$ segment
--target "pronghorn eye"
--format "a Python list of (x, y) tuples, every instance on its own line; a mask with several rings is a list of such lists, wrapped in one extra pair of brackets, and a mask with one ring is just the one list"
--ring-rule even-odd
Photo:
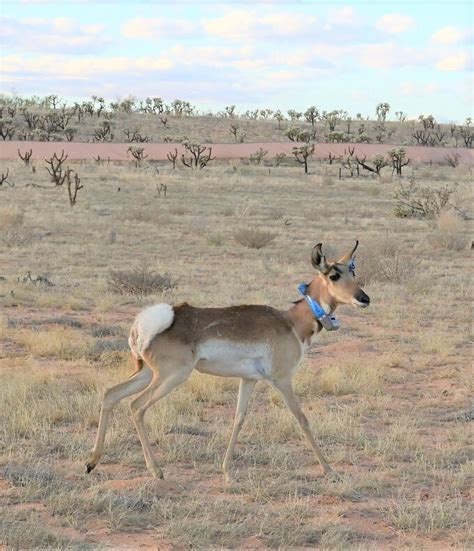
[(340, 279), (340, 277), (341, 277), (339, 273), (336, 273), (332, 275), (331, 274), (330, 278), (332, 281), (336, 281)]

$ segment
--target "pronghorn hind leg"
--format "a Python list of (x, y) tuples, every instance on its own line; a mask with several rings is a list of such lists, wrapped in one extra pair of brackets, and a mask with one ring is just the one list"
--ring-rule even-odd
[(250, 380), (242, 379), (240, 382), (237, 407), (233, 427), (231, 438), (227, 449), (223, 463), (223, 470), (225, 478), (228, 482), (230, 478), (229, 471), (236, 442), (246, 416), (251, 395), (256, 383), (256, 380)]
[(310, 428), (308, 420), (302, 410), (293, 388), (291, 380), (286, 379), (282, 380), (272, 381), (272, 383), (282, 395), (285, 403), (297, 420), (306, 438), (314, 452), (325, 473), (337, 476), (332, 469), (324, 457), (318, 446)]
[(151, 446), (144, 423), (144, 416), (147, 409), (153, 404), (168, 394), (178, 386), (188, 379), (195, 364), (190, 364), (189, 366), (171, 369), (168, 371), (160, 366), (159, 375), (155, 377), (150, 385), (137, 398), (132, 401), (131, 406), (132, 418), (136, 428), (142, 447), (146, 464), (152, 475), (158, 478), (164, 478), (162, 470), (154, 458)]
[(99, 461), (102, 455), (107, 427), (110, 415), (114, 407), (118, 402), (127, 397), (144, 390), (150, 383), (152, 379), (152, 372), (150, 368), (144, 365), (128, 380), (118, 384), (106, 390), (103, 400), (100, 415), (97, 435), (94, 447), (89, 459), (86, 464), (86, 472), (89, 473), (93, 470)]

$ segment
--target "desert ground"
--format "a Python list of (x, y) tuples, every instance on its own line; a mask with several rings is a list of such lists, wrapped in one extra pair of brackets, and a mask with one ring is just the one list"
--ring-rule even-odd
[[(19, 158), (19, 151), (22, 155), (27, 151), (32, 150), (32, 161), (51, 157), (55, 153), (59, 154), (63, 151), (70, 161), (101, 159), (105, 161), (121, 161), (134, 160), (129, 150), (131, 143), (117, 143), (43, 142), (21, 141), (5, 141), (0, 148), (0, 159), (7, 160), (14, 160)], [(281, 154), (291, 157), (293, 153), (293, 149), (301, 145), (293, 142), (257, 142), (255, 143), (236, 144), (230, 143), (204, 144), (214, 157), (219, 160), (238, 159), (247, 159), (259, 150), (267, 151), (264, 159), (271, 161), (276, 155)], [(446, 163), (446, 157), (458, 156), (458, 161), (467, 164), (474, 164), (474, 150), (465, 148), (408, 146), (403, 148), (411, 162), (424, 163)], [(393, 145), (383, 144), (329, 143), (318, 143), (314, 154), (320, 158), (327, 158), (330, 154), (339, 157), (346, 155), (349, 149), (354, 149), (353, 155), (369, 159), (377, 155), (382, 155), (386, 156), (389, 150), (393, 149)], [(144, 154), (149, 161), (158, 160), (167, 160), (167, 155), (176, 149), (178, 154), (178, 163), (181, 155), (187, 153), (185, 147), (180, 143), (144, 143), (131, 148), (143, 148)]]
[[(378, 177), (367, 172), (339, 177), (339, 166), (318, 158), (310, 158), (308, 175), (288, 157), (279, 167), (270, 161), (257, 165), (234, 160), (213, 160), (202, 171), (146, 160), (136, 169), (131, 160), (98, 164), (89, 158), (67, 162), (83, 185), (72, 208), (64, 185), (52, 186), (42, 158), (34, 155), (30, 166), (4, 155), (0, 172), (10, 174), (0, 189), (0, 370), (1, 434), (0, 465), (2, 545), (7, 549), (122, 549), (299, 548), (324, 549), (470, 549), (474, 544), (471, 533), (471, 440), (470, 425), (472, 297), (472, 156), (466, 150), (455, 167), (413, 159), (398, 178), (387, 166)], [(224, 483), (220, 466), (231, 431), (238, 381), (197, 374), (148, 412), (147, 421), (156, 457), (164, 470), (165, 480), (150, 479), (125, 400), (115, 409), (102, 462), (87, 476), (84, 465), (94, 441), (103, 390), (129, 376), (134, 369), (127, 346), (128, 329), (141, 307), (160, 301), (208, 306), (255, 303), (285, 308), (298, 298), (297, 285), (316, 276), (309, 259), (313, 244), (322, 242), (328, 257), (335, 257), (360, 240), (356, 273), (373, 302), (368, 310), (339, 309), (340, 331), (321, 334), (314, 341), (296, 377), (296, 390), (322, 448), (341, 480), (326, 478), (278, 395), (264, 382), (258, 383), (249, 414), (239, 438), (230, 483)], [(396, 217), (399, 185), (433, 190), (452, 189), (449, 207), (428, 217)]]

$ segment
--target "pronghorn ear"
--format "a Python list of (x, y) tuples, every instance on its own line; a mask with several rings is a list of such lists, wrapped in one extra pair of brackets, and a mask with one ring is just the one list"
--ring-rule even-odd
[(338, 263), (343, 264), (348, 264), (354, 257), (356, 249), (358, 248), (359, 242), (357, 239), (354, 247), (351, 252), (344, 254), (338, 262)]
[(322, 272), (326, 272), (329, 268), (324, 255), (322, 251), (322, 244), (318, 243), (314, 248), (311, 255), (311, 261), (314, 268)]

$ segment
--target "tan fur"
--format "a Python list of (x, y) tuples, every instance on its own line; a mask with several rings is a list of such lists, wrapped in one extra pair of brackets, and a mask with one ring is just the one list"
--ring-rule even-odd
[[(101, 456), (109, 414), (116, 403), (125, 397), (141, 391), (140, 395), (131, 402), (132, 417), (140, 438), (147, 466), (153, 475), (162, 477), (162, 472), (154, 457), (144, 424), (144, 414), (150, 406), (186, 380), (194, 369), (215, 375), (241, 377), (238, 402), (232, 435), (223, 464), (224, 474), (228, 476), (234, 447), (246, 414), (251, 394), (257, 380), (266, 379), (280, 392), (287, 406), (294, 415), (325, 472), (332, 472), (314, 439), (306, 417), (302, 411), (292, 387), (292, 377), (313, 334), (321, 331), (321, 326), (315, 319), (306, 301), (298, 301), (287, 312), (261, 305), (244, 305), (221, 308), (199, 308), (183, 303), (173, 308), (174, 318), (171, 326), (152, 337), (141, 353), (141, 360), (134, 356), (137, 370), (129, 380), (108, 390), (104, 399), (95, 448), (87, 465), (88, 472), (94, 468)], [(353, 257), (355, 249), (338, 262), (326, 262), (319, 243), (313, 250), (312, 262), (319, 272), (309, 285), (309, 295), (315, 298), (330, 314), (341, 304), (368, 305), (368, 298), (361, 290), (347, 264)], [(132, 327), (130, 342), (132, 350), (139, 338), (136, 322)], [(331, 279), (337, 272), (337, 282)], [(365, 295), (367, 304), (360, 302)]]

